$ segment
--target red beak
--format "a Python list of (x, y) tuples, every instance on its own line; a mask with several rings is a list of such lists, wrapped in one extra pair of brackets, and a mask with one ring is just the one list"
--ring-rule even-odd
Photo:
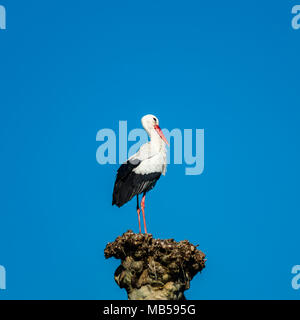
[(161, 129), (158, 125), (155, 125), (154, 128), (157, 132), (163, 141), (169, 146), (169, 144), (163, 133)]

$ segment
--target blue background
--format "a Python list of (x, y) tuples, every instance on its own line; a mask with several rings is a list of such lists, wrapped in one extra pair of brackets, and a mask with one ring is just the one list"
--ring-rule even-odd
[(201, 176), (185, 176), (185, 165), (169, 165), (167, 173), (148, 196), (146, 212), (149, 231), (159, 238), (187, 239), (196, 244), (207, 254), (207, 268), (193, 279), (187, 299), (300, 299), (300, 292), (291, 288), (292, 266), (300, 263), (299, 234), (299, 132), (299, 76), (300, 32), (291, 28), (291, 9), (295, 1), (111, 1), (1, 1), (7, 11), (7, 31), (0, 30), (0, 152), (0, 263), (7, 269), (7, 290), (0, 290), (0, 299), (126, 299), (126, 292), (118, 288), (113, 279), (113, 273), (119, 263), (115, 259), (105, 260), (103, 253), (106, 243), (129, 229), (138, 230), (134, 200), (120, 209), (111, 206), (111, 196), (117, 165), (99, 165), (95, 158), (97, 148), (96, 133), (103, 128), (118, 130), (118, 120), (128, 120), (128, 130), (140, 127), (140, 117), (151, 112), (159, 117), (162, 128), (205, 128), (205, 169)]

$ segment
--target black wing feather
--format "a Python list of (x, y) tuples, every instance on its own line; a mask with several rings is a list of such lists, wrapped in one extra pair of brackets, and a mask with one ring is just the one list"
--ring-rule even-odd
[(142, 162), (137, 160), (133, 163), (128, 161), (120, 166), (118, 170), (113, 192), (113, 198), (112, 205), (116, 204), (119, 208), (120, 207), (132, 199), (136, 195), (151, 190), (155, 185), (161, 174), (160, 172), (156, 172), (148, 174), (137, 174), (132, 170), (135, 168)]

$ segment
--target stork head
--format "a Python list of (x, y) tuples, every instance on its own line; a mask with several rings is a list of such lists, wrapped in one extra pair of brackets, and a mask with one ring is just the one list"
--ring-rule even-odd
[(153, 115), (149, 114), (142, 117), (141, 122), (144, 128), (148, 133), (150, 136), (153, 129), (154, 130), (155, 130), (163, 141), (168, 145), (170, 145), (169, 144), (162, 131), (159, 126), (159, 121), (157, 117)]

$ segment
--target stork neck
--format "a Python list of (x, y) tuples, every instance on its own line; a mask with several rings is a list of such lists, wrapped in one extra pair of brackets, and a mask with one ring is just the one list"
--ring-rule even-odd
[(159, 151), (164, 146), (164, 142), (163, 141), (159, 135), (156, 131), (155, 129), (151, 129), (148, 133), (150, 138), (150, 144)]

